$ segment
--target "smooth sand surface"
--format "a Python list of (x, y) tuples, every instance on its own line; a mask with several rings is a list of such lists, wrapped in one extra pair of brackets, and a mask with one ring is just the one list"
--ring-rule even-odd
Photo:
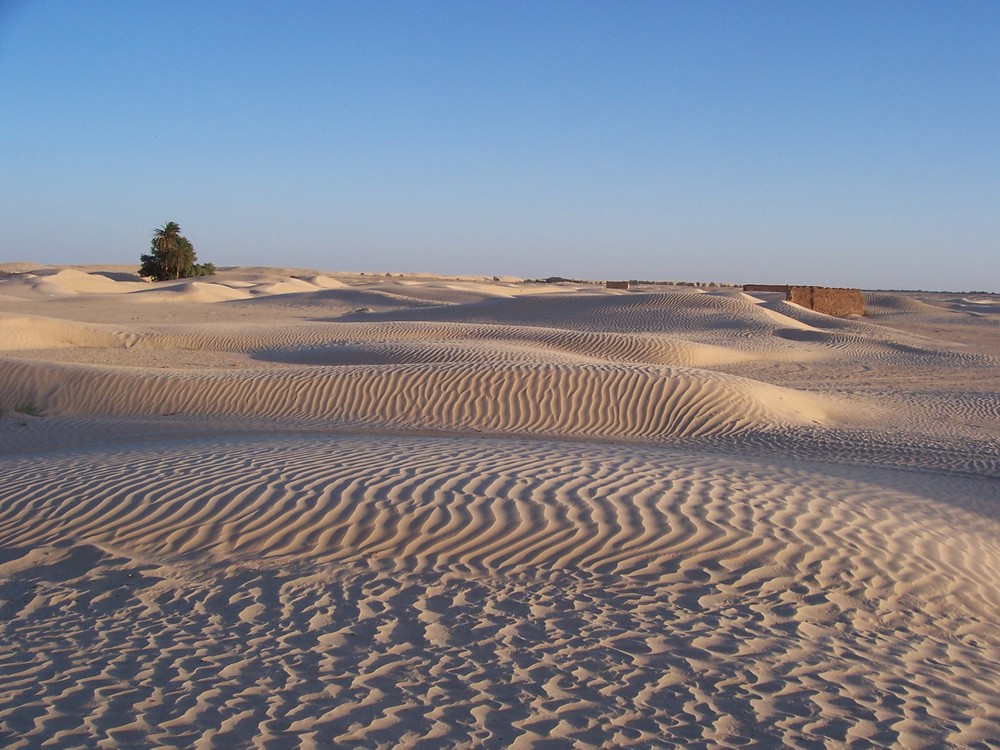
[(0, 747), (204, 748), (993, 747), (1000, 737), (1000, 297), (867, 292), (865, 318), (829, 318), (774, 298), (730, 290), (651, 287), (622, 292), (584, 284), (539, 284), (471, 277), (334, 273), (308, 269), (237, 268), (203, 279), (149, 284), (127, 267), (51, 267), (7, 263), (0, 287)]

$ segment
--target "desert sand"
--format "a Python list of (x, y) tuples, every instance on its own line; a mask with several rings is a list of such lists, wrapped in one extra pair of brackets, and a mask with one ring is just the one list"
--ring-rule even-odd
[(832, 319), (762, 293), (656, 286), (617, 292), (593, 285), (255, 268), (227, 269), (211, 278), (149, 284), (132, 268), (6, 264), (0, 282), (0, 741), (4, 748), (132, 747), (182, 748), (995, 747), (1000, 740), (1000, 296), (866, 292), (866, 317)]

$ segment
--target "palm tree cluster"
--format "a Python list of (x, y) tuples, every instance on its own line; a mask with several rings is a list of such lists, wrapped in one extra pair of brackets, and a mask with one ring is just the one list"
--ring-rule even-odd
[(210, 275), (216, 273), (212, 263), (198, 264), (193, 246), (187, 238), (180, 234), (180, 226), (175, 222), (169, 221), (154, 231), (149, 254), (142, 254), (139, 275), (158, 281)]

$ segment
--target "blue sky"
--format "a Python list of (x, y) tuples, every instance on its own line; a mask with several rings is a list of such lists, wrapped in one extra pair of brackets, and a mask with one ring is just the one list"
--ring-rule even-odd
[(51, 263), (137, 263), (155, 227), (174, 219), (195, 246), (200, 260), (222, 265), (278, 265), (338, 270), (804, 283), (877, 287), (1000, 291), (1000, 3), (990, 2), (211, 2), (0, 0), (0, 260)]

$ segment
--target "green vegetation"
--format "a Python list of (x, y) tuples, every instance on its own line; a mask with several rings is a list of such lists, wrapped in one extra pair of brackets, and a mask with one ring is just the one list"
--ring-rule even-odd
[(154, 231), (150, 253), (141, 255), (141, 264), (139, 275), (158, 281), (212, 275), (216, 272), (212, 263), (197, 264), (194, 247), (188, 239), (180, 234), (180, 226), (175, 222), (169, 221)]
[(525, 283), (543, 283), (548, 284), (563, 283), (586, 284), (595, 285), (602, 282), (598, 282), (578, 279), (569, 278), (560, 276), (551, 276), (543, 279), (525, 279)]
[[(13, 412), (24, 416), (37, 417), (45, 416), (43, 410), (39, 407), (32, 403), (27, 403), (12, 409)], [(0, 407), (0, 418), (5, 417), (5, 409)]]

